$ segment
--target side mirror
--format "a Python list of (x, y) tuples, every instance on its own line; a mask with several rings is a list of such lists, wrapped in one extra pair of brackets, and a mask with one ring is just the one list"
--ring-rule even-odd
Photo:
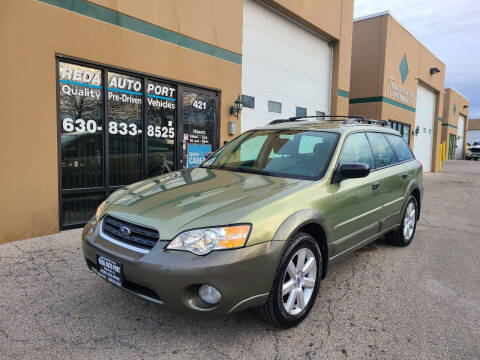
[(343, 178), (362, 178), (368, 176), (370, 172), (370, 168), (368, 164), (364, 163), (348, 163), (341, 165), (339, 172), (342, 177)]
[(370, 172), (370, 168), (368, 164), (364, 163), (347, 163), (340, 166), (340, 167), (336, 172), (332, 181), (334, 183), (339, 183), (342, 179), (357, 178), (362, 178), (368, 176)]

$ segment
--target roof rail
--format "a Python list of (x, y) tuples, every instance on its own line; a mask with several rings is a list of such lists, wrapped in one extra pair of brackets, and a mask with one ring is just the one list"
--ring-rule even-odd
[(336, 115), (314, 115), (310, 116), (302, 116), (290, 117), (287, 119), (277, 119), (270, 122), (269, 121), (269, 125), (277, 124), (287, 122), (291, 122), (305, 119), (314, 118), (320, 118), (329, 119), (329, 121), (343, 121), (356, 120), (360, 121), (364, 120), (364, 118), (360, 116), (356, 116)]
[(384, 120), (366, 119), (359, 117), (352, 117), (342, 122), (345, 124), (352, 124), (356, 123), (372, 125), (377, 125), (388, 126), (388, 122)]

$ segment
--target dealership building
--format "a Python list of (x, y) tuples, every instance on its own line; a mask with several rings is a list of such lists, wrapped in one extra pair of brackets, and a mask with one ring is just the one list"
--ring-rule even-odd
[[(109, 194), (122, 186), (177, 169), (197, 165), (205, 155), (245, 130), (265, 124), (275, 118), (299, 115), (348, 114), (349, 106), (353, 0), (307, 1), (269, 0), (142, 1), (76, 0), (5, 0), (0, 3), (2, 54), (0, 61), (2, 70), (0, 137), (0, 163), (3, 169), (0, 179), (0, 242), (54, 233), (60, 230), (80, 226), (92, 216), (98, 204)], [(425, 81), (436, 89), (444, 74), (443, 64), (437, 63), (441, 73), (432, 77), (433, 82)], [(245, 104), (240, 111), (238, 98)]]
[(444, 92), (444, 103), (442, 123), (442, 141), (445, 145), (446, 153), (446, 159), (463, 159), (465, 155), (467, 142), (465, 140), (467, 131), (469, 107), (470, 105), (469, 100), (462, 95), (456, 90), (452, 88), (447, 88)]
[(473, 145), (474, 142), (480, 142), (480, 119), (469, 119), (468, 123), (468, 127), (466, 137), (466, 143), (469, 144)]
[(361, 115), (369, 118), (387, 120), (393, 128), (397, 129), (407, 141), (426, 172), (437, 171), (439, 161), (442, 130), (443, 97), (445, 73), (445, 65), (406, 29), (387, 11), (354, 20), (351, 76), (350, 85), (350, 115)]

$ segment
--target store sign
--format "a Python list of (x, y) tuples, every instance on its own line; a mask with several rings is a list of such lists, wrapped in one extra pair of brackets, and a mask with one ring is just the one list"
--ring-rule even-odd
[(205, 159), (207, 154), (211, 152), (213, 147), (209, 144), (188, 144), (187, 163), (187, 167), (195, 167), (201, 164)]
[(390, 98), (406, 104), (409, 105), (413, 106), (414, 104), (415, 95), (414, 92), (407, 89), (403, 86), (400, 86), (396, 84), (394, 79), (390, 77), (389, 96)]

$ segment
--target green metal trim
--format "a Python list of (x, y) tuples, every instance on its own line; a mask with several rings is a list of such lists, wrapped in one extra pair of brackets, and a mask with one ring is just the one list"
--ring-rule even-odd
[(347, 98), (348, 100), (349, 96), (349, 92), (341, 89), (337, 89), (337, 95), (341, 97)]
[(453, 128), (458, 129), (458, 127), (451, 124), (447, 124), (449, 123), (445, 124), (442, 124), (442, 126), (448, 126)]
[(397, 107), (413, 112), (417, 111), (416, 110), (415, 108), (401, 103), (386, 97), (382, 96), (377, 96), (379, 97), (370, 97), (362, 98), (350, 99), (349, 103), (352, 104), (366, 103), (375, 102), (384, 102)]
[(38, 0), (38, 1), (67, 10), (92, 18), (114, 25), (167, 42), (192, 50), (237, 64), (242, 65), (242, 55), (235, 53), (189, 37), (160, 27), (152, 24), (121, 13), (89, 2), (84, 0)]

